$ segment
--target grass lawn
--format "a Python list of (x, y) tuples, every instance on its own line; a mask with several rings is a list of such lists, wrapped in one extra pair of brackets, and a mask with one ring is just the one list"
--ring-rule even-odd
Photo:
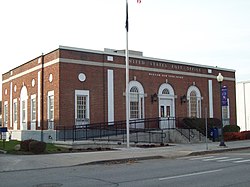
[[(6, 141), (0, 140), (0, 149), (6, 151), (8, 152), (6, 153), (13, 154), (33, 154), (33, 153), (21, 151), (16, 151), (15, 148), (16, 145), (20, 144), (20, 141), (14, 140)], [(65, 148), (58, 147), (52, 144), (48, 143), (47, 142), (46, 147), (45, 154), (60, 153), (70, 152), (69, 149)]]

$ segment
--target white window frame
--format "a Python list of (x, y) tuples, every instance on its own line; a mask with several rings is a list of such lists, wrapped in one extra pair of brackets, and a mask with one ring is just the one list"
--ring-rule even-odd
[(202, 106), (201, 108), (202, 102), (201, 102), (202, 100), (201, 93), (199, 89), (195, 86), (193, 85), (191, 86), (190, 86), (187, 92), (187, 101), (188, 101), (187, 103), (188, 107), (187, 105), (188, 109), (188, 117), (191, 117), (191, 110), (190, 95), (192, 91), (196, 92), (196, 107), (197, 111), (196, 112), (196, 116), (197, 118), (201, 118), (202, 116), (201, 110)]
[[(89, 90), (75, 90), (75, 117), (76, 125), (82, 125), (89, 124), (90, 122), (90, 109), (89, 100), (90, 102)], [(80, 120), (76, 117), (78, 117), (77, 104), (77, 97), (80, 96), (86, 97), (86, 118), (82, 120), (84, 121), (78, 121)]]
[(19, 105), (20, 109), (20, 130), (27, 130), (27, 122), (28, 118), (27, 120), (28, 115), (27, 111), (28, 95), (27, 88), (24, 84), (21, 90), (20, 97), (20, 107)]
[[(47, 98), (47, 120), (50, 121), (54, 121), (54, 111), (55, 113), (54, 108), (54, 90), (52, 91), (48, 91)], [(51, 117), (51, 113), (52, 109), (50, 108), (51, 104), (50, 106), (51, 101), (51, 97), (53, 97), (53, 106), (52, 104), (53, 108), (53, 112)]]
[[(130, 90), (130, 116), (131, 119), (139, 119), (140, 117), (140, 100), (138, 88), (134, 86), (134, 87), (131, 88), (137, 88), (136, 89), (138, 90), (135, 92), (131, 92), (131, 89)], [(133, 117), (134, 116), (136, 117)]]
[(21, 105), (22, 107), (21, 108), (22, 122), (25, 123), (27, 122), (27, 114), (26, 116), (27, 111), (26, 102), (28, 101), (25, 100), (20, 101), (22, 102)]
[(3, 121), (4, 123), (3, 122), (4, 125), (2, 126), (7, 127), (8, 123), (8, 101), (5, 101), (4, 104), (4, 116), (3, 114), (4, 119)]
[[(144, 99), (144, 89), (141, 83), (137, 81), (130, 81), (129, 84), (129, 119), (141, 119), (145, 118), (145, 114), (144, 110), (145, 112)], [(138, 90), (138, 108), (139, 112), (138, 114), (138, 118), (131, 118), (131, 113), (130, 109), (131, 105), (131, 97), (135, 97), (135, 93), (132, 92), (132, 94), (130, 91), (132, 87), (136, 87)]]
[[(36, 94), (32, 94), (34, 95), (31, 95), (30, 106), (30, 114), (31, 112), (30, 117), (31, 122), (36, 122), (37, 110), (36, 109)], [(34, 104), (35, 106), (33, 106), (33, 102), (34, 100)], [(33, 115), (34, 113), (34, 117), (33, 119)]]
[(227, 98), (227, 101), (228, 105), (226, 106), (222, 106), (222, 112), (223, 112), (222, 116), (222, 120), (223, 126), (228, 125), (230, 125), (230, 105), (229, 98)]
[(13, 102), (13, 120), (14, 124), (17, 124), (17, 122), (18, 118), (17, 120), (18, 116), (17, 112), (18, 110), (18, 106), (17, 99), (14, 99)]
[[(54, 128), (54, 121), (55, 109), (54, 94), (54, 90), (50, 91), (48, 91), (47, 96), (47, 122), (48, 128), (49, 130), (53, 130)], [(53, 98), (53, 102), (51, 102), (51, 98)]]
[(83, 95), (77, 95), (77, 119), (81, 119), (83, 120), (87, 118), (87, 96)]

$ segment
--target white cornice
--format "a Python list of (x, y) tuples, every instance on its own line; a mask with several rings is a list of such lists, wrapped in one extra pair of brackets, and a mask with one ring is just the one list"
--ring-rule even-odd
[[(171, 63), (171, 64), (184, 65), (197, 67), (211, 69), (219, 70), (223, 71), (236, 72), (235, 70), (231, 69), (217, 67), (204, 65), (197, 64), (185, 62), (170, 60), (163, 59), (150, 57), (140, 56), (132, 55), (128, 55), (132, 58), (135, 58), (143, 60), (147, 60), (160, 62)], [(65, 46), (59, 46), (59, 49), (71, 50), (76, 51), (92, 53), (101, 54), (111, 55), (124, 57), (126, 55), (124, 54), (118, 53), (110, 51), (103, 51), (95, 50), (80, 48)]]
[[(38, 70), (42, 68), (42, 64), (40, 64), (32, 68), (22, 72), (14, 75), (5, 80), (2, 81), (2, 83), (5, 83), (20, 77), (30, 73)], [(44, 67), (47, 67), (54, 64), (59, 62), (59, 59), (54, 59), (56, 60), (53, 60), (45, 64), (44, 63)]]
[[(130, 64), (129, 69), (133, 70), (144, 71), (153, 72), (174, 74), (179, 75), (190, 76), (207, 78), (216, 79), (216, 77), (215, 75), (207, 74), (196, 73), (180, 71), (170, 70), (155, 68), (151, 68), (147, 67), (135, 66), (131, 65)], [(109, 63), (95, 62), (91, 61), (77, 60), (70, 59), (60, 58), (59, 62), (69, 63), (86, 65), (104, 67), (120, 68), (125, 69), (126, 67), (126, 66), (121, 64)], [(228, 77), (224, 77), (225, 80), (235, 81), (235, 78)]]
[[(94, 66), (105, 67), (120, 68), (124, 69), (126, 68), (125, 65), (112, 63), (106, 63), (90, 61), (78, 60), (62, 58), (58, 58), (56, 59), (44, 64), (44, 67), (47, 67), (60, 62), (61, 63), (81, 64), (83, 65)], [(153, 72), (174, 74), (179, 75), (190, 76), (206, 78), (216, 79), (216, 76), (209, 74), (205, 74), (188, 72), (172, 70), (145, 67), (137, 66), (130, 65), (129, 68), (132, 70), (144, 71)], [(30, 73), (38, 70), (42, 68), (42, 65), (40, 64), (32, 68), (18, 74), (16, 74), (12, 76), (7, 79), (2, 81), (2, 83), (6, 83), (10, 81)], [(225, 80), (234, 81), (235, 81), (235, 78), (228, 77), (224, 77)]]

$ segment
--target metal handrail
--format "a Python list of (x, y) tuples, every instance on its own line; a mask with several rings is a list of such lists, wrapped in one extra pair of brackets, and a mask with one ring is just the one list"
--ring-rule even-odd
[[(70, 139), (74, 141), (78, 140), (97, 139), (101, 139), (105, 137), (107, 137), (109, 141), (110, 137), (110, 136), (114, 136), (123, 135), (123, 141), (125, 140), (126, 128), (126, 121), (125, 120), (121, 121), (107, 122), (101, 123), (97, 123), (81, 125), (73, 126), (57, 126), (56, 128), (57, 134), (56, 138), (57, 140), (61, 139), (65, 141)], [(130, 133), (147, 132), (154, 130), (159, 129), (159, 118), (150, 118), (146, 119), (131, 120), (129, 125), (134, 125), (134, 128), (130, 128)], [(139, 128), (138, 125), (142, 123), (146, 124), (145, 125), (145, 128)], [(151, 134), (153, 133), (148, 133)]]
[[(82, 125), (64, 126), (56, 126), (56, 140), (71, 140), (75, 141), (82, 140), (90, 140), (88, 139), (96, 140), (100, 140), (105, 139), (109, 141), (115, 137), (122, 136), (122, 141), (125, 142), (126, 136), (126, 120), (121, 120), (123, 121), (118, 121), (98, 123), (86, 124)], [(189, 140), (187, 141), (191, 141), (192, 135), (193, 134), (192, 129), (185, 124), (180, 124), (181, 118), (164, 118), (155, 117), (157, 118), (152, 118), (136, 119), (130, 120), (129, 125), (130, 123), (130, 134), (136, 134), (136, 142), (139, 142), (138, 135), (140, 133), (144, 133), (148, 135), (148, 142), (151, 143), (151, 137), (155, 134), (161, 135), (161, 144), (166, 135), (163, 131), (164, 130), (176, 129), (183, 136)], [(167, 124), (172, 121), (173, 126), (169, 126), (165, 128), (160, 128), (160, 124), (165, 121), (168, 122)], [(188, 129), (188, 133), (185, 132), (184, 129)], [(155, 132), (159, 130), (161, 132)], [(143, 124), (143, 128), (141, 128), (142, 126)]]

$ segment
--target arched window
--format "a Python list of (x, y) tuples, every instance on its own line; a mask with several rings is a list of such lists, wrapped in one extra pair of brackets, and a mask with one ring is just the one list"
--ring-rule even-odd
[(139, 95), (138, 88), (134, 86), (134, 88), (133, 86), (130, 90), (130, 118), (135, 119), (139, 118)]
[(137, 87), (135, 86), (131, 88), (130, 91), (132, 93), (138, 93), (139, 92)]
[(144, 90), (141, 84), (137, 81), (131, 81), (129, 84), (129, 92), (130, 110), (130, 119), (137, 119), (144, 118)]
[(25, 86), (23, 86), (21, 90), (20, 97), (20, 130), (27, 130), (27, 102), (28, 96), (27, 87)]
[(191, 116), (189, 117), (197, 117), (197, 98), (195, 90), (194, 92), (193, 90), (190, 94), (190, 110)]
[(195, 86), (190, 86), (187, 93), (187, 97), (188, 103), (187, 101), (188, 112), (188, 116), (191, 117), (195, 117), (200, 118), (201, 116), (201, 95), (199, 89)]
[(169, 90), (166, 88), (162, 91), (162, 94), (166, 94), (166, 95), (170, 94)]

